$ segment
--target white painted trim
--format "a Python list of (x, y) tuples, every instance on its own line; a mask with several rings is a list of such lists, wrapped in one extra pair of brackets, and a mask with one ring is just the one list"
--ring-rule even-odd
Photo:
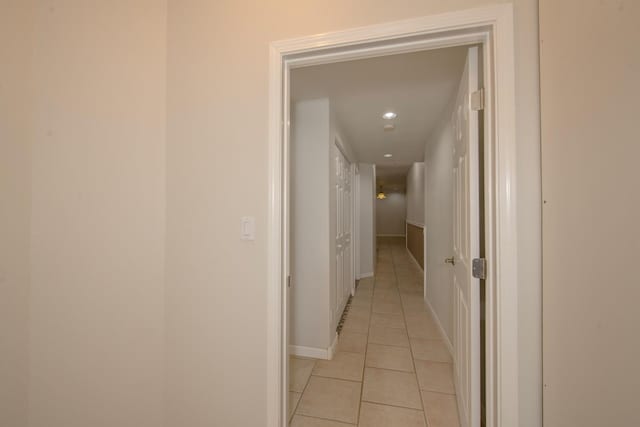
[(356, 174), (357, 168), (357, 163), (352, 162), (350, 167), (351, 197), (351, 207), (350, 211), (351, 215), (351, 243), (350, 247), (351, 251), (350, 262), (351, 260), (351, 273), (349, 279), (351, 281), (350, 286), (350, 292), (353, 297), (355, 295), (356, 277), (360, 266), (356, 266), (356, 261), (360, 262), (357, 253), (357, 246), (359, 246), (359, 237), (358, 232), (360, 224), (359, 216), (356, 216), (356, 210), (359, 206), (359, 193), (357, 183), (358, 179)]
[(486, 103), (485, 112), (485, 187), (486, 249), (488, 261), (487, 298), (487, 326), (487, 427), (511, 427), (519, 424), (518, 346), (517, 241), (516, 204), (515, 75), (513, 9), (512, 4), (500, 4), (442, 14), (271, 43), (269, 55), (269, 186), (267, 310), (267, 427), (282, 427), (286, 426), (287, 376), (287, 334), (286, 279), (288, 267), (288, 249), (286, 239), (287, 207), (288, 170), (285, 166), (288, 154), (288, 132), (283, 132), (288, 111), (288, 82), (290, 69), (297, 67), (476, 43), (483, 44)]
[(334, 337), (333, 341), (331, 345), (327, 351), (328, 355), (328, 360), (332, 360), (336, 352), (338, 340), (338, 334), (336, 333)]
[(288, 383), (288, 371), (283, 359), (288, 359), (287, 339), (288, 335), (285, 312), (286, 301), (284, 289), (286, 285), (286, 274), (283, 268), (285, 249), (285, 243), (282, 234), (283, 209), (282, 188), (286, 173), (283, 168), (282, 141), (283, 134), (282, 90), (283, 86), (282, 71), (282, 53), (272, 44), (269, 50), (269, 72), (270, 76), (269, 89), (270, 106), (269, 111), (269, 140), (268, 155), (269, 161), (268, 228), (267, 232), (268, 246), (267, 331), (267, 340), (268, 346), (266, 358), (267, 366), (267, 426), (272, 427), (283, 427), (287, 421)]
[(311, 358), (323, 360), (331, 360), (335, 354), (337, 343), (337, 338), (338, 336), (337, 333), (330, 347), (326, 348), (311, 347), (305, 346), (289, 345), (289, 354), (293, 356)]
[(374, 277), (374, 272), (367, 272), (369, 273), (364, 273), (360, 274), (359, 278), (357, 279), (362, 279), (372, 277)]
[(454, 355), (453, 346), (444, 329), (440, 321), (440, 320), (432, 306), (428, 300), (429, 299), (425, 299), (425, 303), (429, 309), (430, 313), (438, 327), (438, 329), (443, 341), (449, 352), (453, 359)]
[(289, 354), (292, 356), (310, 358), (325, 360), (328, 360), (328, 348), (322, 348), (302, 346), (293, 345), (289, 345)]
[(359, 167), (358, 163), (353, 163), (354, 167), (353, 185), (354, 195), (353, 200), (354, 204), (353, 209), (353, 239), (354, 255), (353, 260), (354, 276), (357, 281), (361, 276), (360, 272), (361, 264), (361, 241), (360, 237), (361, 215), (361, 205), (360, 200), (361, 196)]
[(405, 248), (408, 252), (408, 238), (406, 236), (408, 236), (408, 225), (405, 219)]

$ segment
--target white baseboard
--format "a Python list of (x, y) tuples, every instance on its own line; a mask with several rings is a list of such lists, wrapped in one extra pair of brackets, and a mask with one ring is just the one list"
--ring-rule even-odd
[(338, 334), (336, 333), (334, 337), (334, 339), (331, 345), (328, 350), (328, 360), (330, 360), (332, 359), (336, 352), (338, 340)]
[(374, 272), (370, 272), (366, 273), (361, 273), (357, 280), (367, 278), (374, 277)]
[(332, 343), (329, 348), (322, 348), (303, 346), (289, 345), (289, 354), (293, 356), (311, 358), (325, 360), (331, 360), (333, 357), (336, 351), (338, 335), (336, 334)]
[(428, 300), (425, 297), (425, 301), (429, 310), (437, 325), (441, 336), (450, 354), (453, 359), (454, 352), (452, 344), (445, 332), (439, 319), (435, 311)]
[(423, 228), (423, 229), (425, 228), (425, 224), (423, 223), (415, 222), (407, 219), (404, 221), (408, 224), (412, 225), (416, 227)]
[(293, 345), (289, 345), (289, 354), (295, 356), (311, 358), (318, 359), (329, 360), (328, 354), (330, 349)]

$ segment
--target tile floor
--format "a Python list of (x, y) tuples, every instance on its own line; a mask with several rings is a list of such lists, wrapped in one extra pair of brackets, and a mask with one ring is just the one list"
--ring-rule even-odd
[(350, 310), (339, 338), (337, 352), (332, 361), (326, 361), (293, 357), (290, 360), (290, 427), (439, 427), (459, 427), (453, 383), (451, 357), (422, 299), (422, 273), (407, 253), (403, 238), (380, 238), (378, 242), (376, 277), (360, 281)]

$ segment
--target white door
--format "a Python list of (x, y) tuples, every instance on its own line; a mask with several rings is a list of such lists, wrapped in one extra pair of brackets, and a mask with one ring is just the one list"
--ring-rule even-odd
[(354, 284), (354, 274), (353, 261), (354, 257), (353, 250), (354, 245), (353, 240), (353, 169), (351, 164), (345, 159), (345, 185), (343, 194), (344, 200), (344, 205), (343, 209), (344, 217), (344, 239), (343, 248), (345, 261), (343, 271), (345, 285), (343, 291), (343, 300), (345, 305), (352, 291)]
[(350, 293), (351, 293), (353, 268), (352, 263), (352, 208), (353, 204), (351, 187), (352, 183), (352, 170), (351, 165), (337, 145), (335, 147), (336, 181), (336, 242), (336, 294), (337, 302), (334, 315), (337, 320), (341, 315)]
[(350, 291), (351, 295), (355, 295), (355, 283), (356, 279), (359, 275), (360, 253), (359, 237), (360, 231), (360, 224), (359, 219), (360, 211), (359, 202), (360, 198), (359, 177), (359, 170), (356, 163), (351, 166), (351, 192), (352, 206), (351, 239), (352, 267), (350, 281), (351, 279), (351, 287)]
[(479, 257), (479, 143), (478, 112), (472, 110), (470, 104), (471, 94), (478, 90), (478, 47), (469, 48), (466, 64), (458, 90), (453, 119), (453, 124), (455, 133), (453, 190), (454, 200), (453, 218), (454, 256), (453, 298), (454, 308), (454, 376), (461, 427), (480, 427), (480, 280), (472, 277), (472, 260)]

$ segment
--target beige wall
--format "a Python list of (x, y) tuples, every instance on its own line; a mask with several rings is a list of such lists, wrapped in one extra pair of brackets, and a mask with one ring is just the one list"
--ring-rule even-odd
[(640, 216), (638, 111), (640, 63), (640, 3), (636, 1), (618, 1), (574, 0), (561, 2), (545, 0), (540, 4), (541, 43), (542, 135), (544, 207), (544, 423), (546, 427), (575, 426), (640, 426), (637, 397), (640, 375), (637, 365), (640, 358), (639, 323), (640, 282), (636, 268), (640, 251)]
[(37, 2), (33, 50), (32, 171), (30, 333), (29, 427), (156, 427), (162, 425), (164, 327), (165, 126), (166, 4), (153, 0), (92, 2), (87, 1)]
[[(381, 0), (291, 2), (285, 1), (171, 0), (167, 3), (148, 0), (101, 2), (37, 2), (32, 48), (22, 32), (29, 27), (27, 9), (8, 9), (2, 1), (2, 58), (18, 58), (0, 71), (10, 79), (2, 82), (0, 110), (15, 125), (4, 129), (15, 142), (30, 134), (31, 155), (23, 144), (2, 143), (2, 173), (10, 176), (1, 192), (13, 203), (8, 211), (11, 251), (16, 260), (3, 274), (2, 297), (16, 302), (15, 311), (3, 311), (1, 320), (16, 321), (7, 336), (13, 347), (1, 361), (18, 362), (9, 379), (16, 389), (2, 395), (3, 414), (25, 420), (26, 288), (31, 257), (29, 393), (31, 426), (162, 426), (181, 426), (264, 426), (266, 406), (266, 278), (268, 42), (275, 40), (479, 6), (492, 0), (414, 0), (392, 4)], [(519, 178), (519, 204), (521, 253), (530, 255), (518, 285), (521, 299), (521, 367), (521, 426), (539, 426), (539, 267), (538, 186), (536, 0), (516, 1)], [(257, 216), (257, 239), (253, 242), (239, 241), (239, 218), (244, 215)], [(33, 100), (19, 94), (29, 70), (24, 63), (33, 54)], [(23, 127), (28, 112), (29, 126)]]
[[(169, 425), (264, 426), (265, 403), (266, 295), (267, 252), (266, 243), (267, 208), (268, 42), (277, 40), (472, 7), (496, 1), (486, 0), (415, 0), (392, 3), (382, 0), (330, 1), (221, 1), (183, 0), (170, 2), (168, 36), (168, 110), (167, 325), (169, 357), (167, 412)], [(520, 224), (522, 252), (530, 255), (526, 262), (532, 267), (520, 277), (519, 290), (532, 298), (521, 301), (521, 326), (529, 335), (520, 345), (531, 354), (521, 356), (522, 394), (523, 418), (521, 426), (539, 426), (540, 367), (539, 254), (540, 229), (534, 212), (539, 209), (539, 157), (528, 155), (539, 150), (537, 96), (537, 17), (535, 0), (516, 1), (518, 120), (518, 155), (526, 156), (519, 166), (519, 213), (530, 222)], [(258, 231), (256, 242), (241, 242), (237, 232), (241, 215), (256, 214)]]
[(414, 162), (406, 175), (406, 193), (407, 205), (406, 220), (415, 224), (424, 226), (425, 222), (425, 162)]
[(371, 164), (360, 163), (358, 166), (359, 170), (357, 177), (359, 184), (360, 208), (359, 206), (360, 219), (359, 223), (360, 229), (359, 236), (360, 262), (359, 273), (363, 276), (369, 277), (373, 275), (374, 271), (376, 255), (375, 242), (376, 238), (375, 209), (376, 196), (375, 179), (375, 166)]
[(388, 192), (387, 190), (385, 199), (375, 199), (376, 219), (376, 236), (404, 236), (406, 231), (406, 221), (407, 203), (406, 194), (402, 192)]
[(0, 208), (0, 425), (8, 427), (26, 427), (27, 418), (28, 340), (29, 251), (30, 184), (29, 109), (29, 65), (32, 30), (32, 9), (20, 0), (1, 0), (0, 5)]

